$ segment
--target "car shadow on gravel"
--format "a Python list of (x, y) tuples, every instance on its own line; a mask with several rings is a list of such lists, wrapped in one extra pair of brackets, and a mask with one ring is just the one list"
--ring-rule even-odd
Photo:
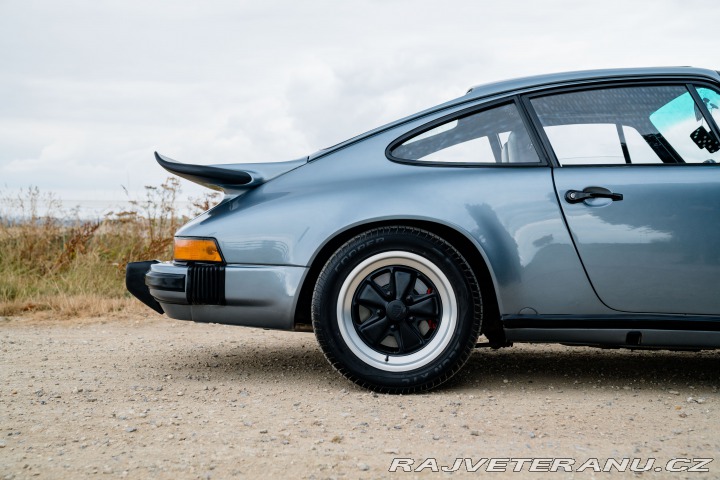
[(525, 388), (530, 384), (541, 386), (551, 385), (555, 388), (582, 388), (589, 385), (662, 391), (671, 388), (690, 386), (697, 388), (717, 389), (720, 384), (719, 356), (715, 351), (690, 352), (684, 351), (609, 349), (552, 345), (522, 345), (500, 350), (475, 350), (464, 368), (452, 382), (452, 388), (464, 389), (474, 384), (490, 388), (501, 385), (511, 388)]
[(347, 387), (348, 383), (331, 367), (315, 342), (314, 338), (308, 337), (306, 341), (294, 339), (288, 344), (279, 345), (275, 342), (266, 346), (250, 346), (240, 343), (227, 345), (227, 343), (188, 350), (159, 353), (153, 358), (147, 358), (140, 360), (146, 366), (156, 365), (167, 370), (163, 365), (172, 365), (172, 374), (199, 380), (209, 379), (213, 382), (245, 382), (249, 380), (260, 383), (292, 382), (316, 386), (320, 384), (327, 388), (328, 380), (340, 388)]
[[(628, 387), (659, 391), (687, 386), (716, 389), (720, 386), (719, 355), (713, 351), (693, 352), (649, 351), (618, 349), (601, 349), (552, 345), (521, 345), (510, 348), (497, 350), (481, 349), (474, 351), (465, 367), (448, 383), (442, 387), (442, 391), (470, 391), (479, 388), (526, 388), (534, 383), (536, 387), (551, 385), (555, 388), (584, 388), (591, 385), (622, 388)], [(319, 385), (346, 388), (350, 386), (328, 363), (312, 337), (280, 345), (252, 346), (222, 344), (197, 351), (173, 352), (173, 363), (186, 377), (202, 379), (209, 375), (215, 381), (237, 381), (249, 377), (262, 382), (291, 382), (315, 387)]]

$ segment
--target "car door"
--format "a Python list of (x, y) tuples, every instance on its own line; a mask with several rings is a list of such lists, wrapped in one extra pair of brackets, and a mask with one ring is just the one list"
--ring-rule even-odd
[(679, 83), (624, 84), (535, 95), (527, 104), (543, 134), (546, 145), (554, 154), (557, 164), (553, 171), (557, 197), (576, 248), (591, 283), (600, 299), (610, 308), (627, 312), (681, 314), (720, 314), (720, 149), (717, 125), (719, 98), (717, 86)]

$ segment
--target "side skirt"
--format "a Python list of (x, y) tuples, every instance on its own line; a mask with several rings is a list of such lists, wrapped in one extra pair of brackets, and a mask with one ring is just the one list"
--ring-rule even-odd
[(502, 321), (505, 335), (508, 342), (547, 343), (557, 343), (600, 347), (694, 349), (709, 349), (720, 348), (720, 316), (668, 315), (631, 315), (617, 315), (583, 316), (519, 315), (503, 316)]

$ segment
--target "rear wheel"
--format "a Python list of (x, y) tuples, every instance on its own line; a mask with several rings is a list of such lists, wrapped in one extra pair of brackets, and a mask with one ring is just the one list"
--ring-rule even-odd
[(468, 263), (456, 249), (439, 237), (424, 230), (408, 227), (382, 227), (361, 234), (351, 239), (330, 258), (320, 274), (314, 291), (312, 309), (314, 330), (321, 347), (331, 364), (349, 379), (364, 387), (383, 392), (400, 393), (430, 389), (446, 381), (462, 367), (475, 345), (481, 327), (482, 307), (478, 283)]

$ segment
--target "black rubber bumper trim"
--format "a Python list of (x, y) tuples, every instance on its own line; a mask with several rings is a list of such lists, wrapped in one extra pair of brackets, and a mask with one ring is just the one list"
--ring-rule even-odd
[(177, 274), (158, 272), (153, 272), (151, 269), (145, 276), (145, 285), (148, 287), (160, 290), (171, 291), (185, 292), (185, 274)]
[(151, 295), (145, 281), (146, 274), (150, 269), (153, 264), (160, 263), (154, 259), (153, 261), (133, 262), (127, 264), (126, 269), (126, 287), (128, 291), (145, 304), (162, 315), (164, 312), (161, 306)]
[(192, 305), (225, 305), (225, 266), (216, 264), (201, 264), (197, 263), (188, 265), (187, 272), (187, 286), (186, 295), (188, 303)]

